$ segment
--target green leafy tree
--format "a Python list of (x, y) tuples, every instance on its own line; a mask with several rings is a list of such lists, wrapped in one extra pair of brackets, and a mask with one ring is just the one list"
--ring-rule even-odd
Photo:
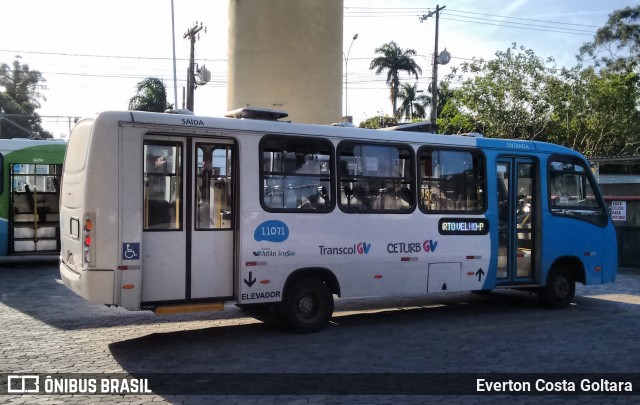
[(41, 117), (34, 111), (41, 107), (40, 100), (47, 101), (41, 92), (47, 88), (42, 84), (45, 80), (39, 71), (31, 70), (27, 64), (21, 64), (21, 56), (16, 56), (12, 64), (0, 63), (0, 111), (3, 115), (0, 121), (0, 132), (3, 138), (51, 138), (52, 134), (41, 127)]
[(438, 133), (451, 134), (456, 134), (472, 132), (479, 132), (474, 119), (469, 113), (464, 112), (459, 100), (458, 91), (451, 89), (448, 82), (441, 82), (439, 89), (438, 110), (437, 123)]
[(618, 71), (637, 71), (640, 63), (640, 4), (633, 7), (627, 7), (621, 10), (616, 10), (610, 14), (607, 23), (602, 27), (597, 30), (594, 40), (583, 45), (580, 49), (580, 53), (577, 58), (582, 61), (587, 58), (592, 59), (597, 66), (603, 65), (611, 69)]
[(414, 75), (418, 80), (418, 74), (422, 74), (422, 70), (412, 57), (416, 55), (416, 50), (410, 49), (404, 50), (396, 44), (394, 41), (384, 44), (379, 48), (375, 48), (375, 54), (382, 54), (371, 61), (370, 68), (378, 75), (385, 71), (387, 72), (387, 77), (386, 82), (390, 88), (390, 99), (392, 103), (393, 116), (397, 116), (397, 99), (399, 94), (400, 82), (400, 72), (407, 72), (407, 74)]
[(561, 144), (579, 151), (588, 156), (607, 156), (636, 155), (640, 153), (640, 113), (636, 104), (640, 97), (640, 77), (633, 72), (619, 73), (608, 69), (597, 71), (593, 68), (576, 67), (572, 69), (563, 69), (559, 76), (548, 82), (548, 96), (554, 106), (553, 110), (552, 123), (549, 128), (549, 141)]
[(416, 84), (402, 83), (398, 97), (401, 102), (397, 112), (398, 117), (404, 117), (410, 120), (421, 118), (425, 118), (426, 112), (426, 107), (431, 104), (431, 98), (423, 94), (419, 94)]
[[(468, 113), (484, 135), (498, 137), (544, 140), (546, 131), (551, 118), (552, 106), (546, 96), (546, 83), (551, 73), (544, 60), (536, 56), (532, 50), (514, 44), (504, 52), (498, 51), (495, 59), (487, 61), (475, 58), (470, 62), (463, 63), (459, 69), (454, 69), (452, 74), (447, 77), (448, 81), (455, 78), (463, 83), (458, 94), (458, 109)], [(554, 61), (551, 59), (546, 59), (547, 64)]]
[(387, 115), (383, 116), (377, 116), (368, 118), (364, 121), (360, 122), (359, 127), (362, 128), (377, 129), (386, 127), (390, 127), (398, 125), (398, 121), (396, 117), (391, 117)]
[(167, 103), (167, 93), (165, 85), (159, 78), (153, 77), (149, 77), (137, 83), (137, 93), (129, 101), (129, 110), (156, 112), (163, 112), (167, 109), (172, 108), (172, 105)]

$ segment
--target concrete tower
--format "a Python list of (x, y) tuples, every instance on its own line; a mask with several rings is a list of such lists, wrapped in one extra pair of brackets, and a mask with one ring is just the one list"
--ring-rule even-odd
[(228, 90), (227, 103), (228, 110), (247, 106), (283, 110), (288, 111), (290, 121), (306, 123), (327, 124), (340, 121), (342, 108), (342, 84), (343, 0), (229, 0)]

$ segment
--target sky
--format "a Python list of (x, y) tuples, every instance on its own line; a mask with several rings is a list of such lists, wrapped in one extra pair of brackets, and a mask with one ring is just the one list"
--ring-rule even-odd
[[(222, 116), (226, 110), (228, 0), (173, 0), (177, 81), (177, 99), (174, 92), (172, 22), (171, 0), (62, 0), (0, 0), (3, 17), (0, 26), (0, 62), (11, 64), (17, 54), (30, 69), (40, 71), (46, 80), (42, 92), (46, 98), (37, 111), (43, 118), (43, 127), (53, 133), (56, 138), (67, 136), (75, 118), (91, 116), (103, 110), (127, 110), (129, 99), (135, 95), (137, 83), (147, 77), (159, 77), (166, 83), (169, 101), (181, 107), (186, 80), (189, 54), (189, 41), (183, 38), (184, 33), (195, 24), (205, 25), (195, 46), (195, 62), (212, 72), (211, 82), (195, 90), (195, 110), (198, 115)], [(419, 17), (440, 6), (439, 50), (447, 49), (452, 57), (449, 65), (439, 65), (439, 79), (447, 74), (451, 68), (475, 57), (489, 59), (498, 51), (505, 51), (514, 42), (534, 51), (537, 56), (544, 58), (553, 57), (557, 66), (576, 66), (576, 54), (583, 43), (592, 40), (597, 29), (606, 23), (608, 15), (615, 10), (639, 4), (631, 0), (440, 0), (344, 0), (343, 50), (348, 53), (348, 110), (356, 125), (367, 117), (392, 113), (385, 73), (377, 77), (368, 67), (375, 55), (374, 49), (393, 40), (404, 49), (413, 49), (417, 52), (416, 61), (424, 72), (417, 82), (419, 89), (426, 90), (431, 80), (431, 64), (435, 38), (435, 21), (432, 16), (421, 23)], [(401, 80), (414, 84), (415, 78), (403, 75)]]

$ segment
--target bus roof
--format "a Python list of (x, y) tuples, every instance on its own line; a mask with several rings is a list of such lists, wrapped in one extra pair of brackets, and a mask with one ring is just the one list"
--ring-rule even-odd
[(121, 122), (141, 123), (164, 126), (181, 127), (186, 129), (209, 128), (268, 133), (275, 133), (285, 135), (301, 135), (359, 139), (375, 141), (397, 141), (423, 144), (448, 145), (519, 151), (536, 151), (546, 153), (560, 153), (581, 156), (578, 152), (562, 146), (544, 142), (512, 139), (490, 138), (399, 131), (384, 131), (351, 127), (257, 120), (160, 113), (133, 111), (107, 111), (97, 114), (95, 120), (114, 120)]

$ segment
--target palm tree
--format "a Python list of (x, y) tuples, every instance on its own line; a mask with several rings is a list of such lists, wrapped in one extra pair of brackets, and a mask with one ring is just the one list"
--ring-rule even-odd
[(140, 82), (137, 83), (137, 94), (129, 100), (129, 110), (157, 112), (163, 112), (167, 109), (173, 106), (167, 103), (167, 94), (165, 85), (159, 78), (153, 77), (149, 77)]
[(404, 71), (414, 76), (418, 79), (418, 74), (423, 74), (419, 65), (417, 65), (412, 56), (416, 55), (416, 51), (412, 49), (404, 50), (398, 46), (396, 42), (392, 41), (389, 43), (385, 43), (382, 47), (375, 49), (375, 53), (383, 55), (373, 59), (370, 65), (371, 70), (375, 69), (375, 73), (380, 74), (387, 69), (387, 78), (386, 82), (390, 88), (390, 97), (392, 104), (394, 117), (397, 113), (397, 100), (400, 85), (399, 72)]
[(455, 90), (450, 88), (450, 83), (446, 81), (441, 81), (438, 87), (437, 114), (439, 118), (441, 114), (444, 107), (448, 101), (456, 98)]
[(413, 84), (403, 83), (398, 97), (401, 101), (401, 105), (398, 109), (398, 115), (409, 119), (410, 120), (416, 118), (424, 118), (426, 115), (426, 107), (431, 104), (431, 98), (424, 94), (418, 95), (417, 85)]

